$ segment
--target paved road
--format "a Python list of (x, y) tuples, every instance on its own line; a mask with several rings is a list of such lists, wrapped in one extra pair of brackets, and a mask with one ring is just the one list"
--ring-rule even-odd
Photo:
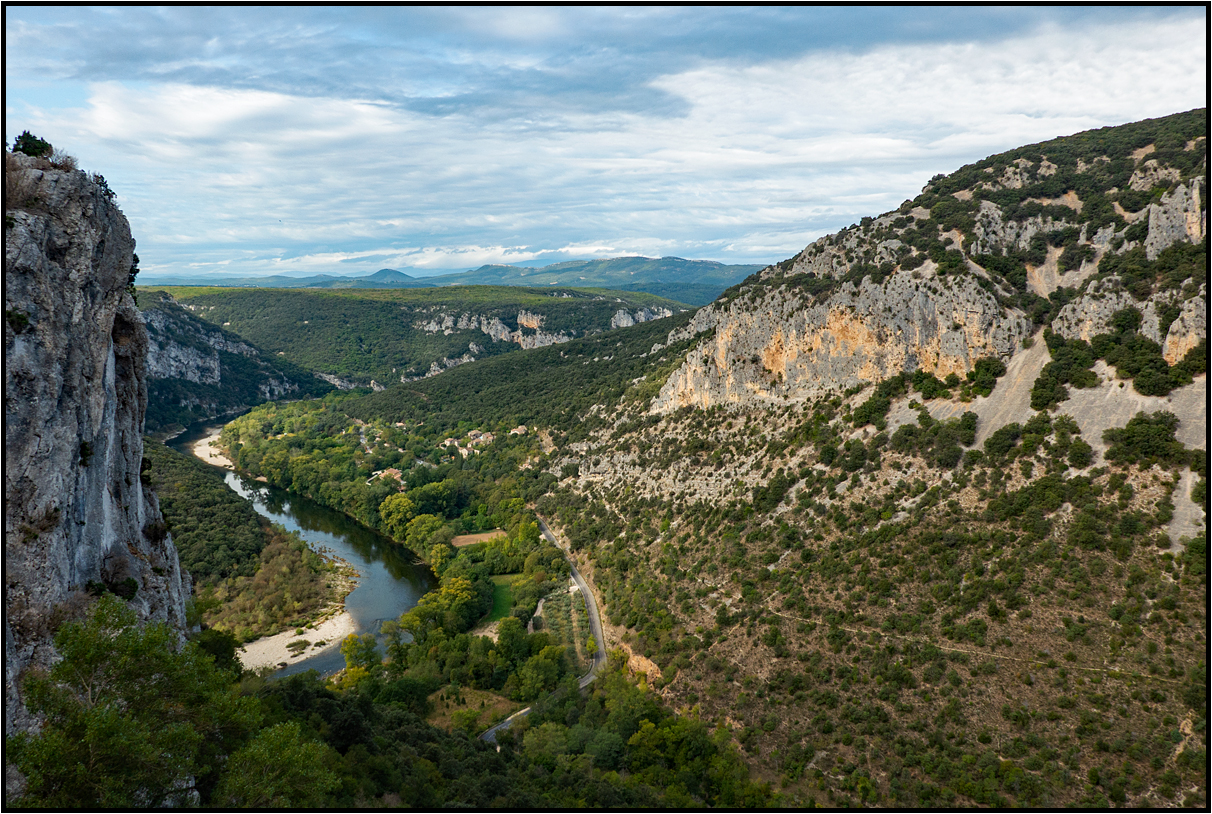
[(590, 624), (590, 631), (597, 644), (597, 649), (593, 656), (593, 662), (589, 671), (579, 680), (579, 685), (582, 689), (594, 681), (601, 669), (605, 666), (607, 657), (604, 642), (604, 636), (595, 597), (571, 560), (569, 548), (556, 538), (542, 518), (538, 517), (541, 532), (549, 541), (564, 551), (570, 567), (572, 578), (584, 597)]
[[(546, 524), (543, 518), (538, 517), (540, 530), (546, 539), (563, 551), (570, 567), (572, 578), (584, 597), (590, 624), (590, 631), (597, 644), (597, 649), (593, 656), (593, 662), (588, 672), (579, 679), (579, 687), (583, 689), (593, 682), (606, 663), (606, 652), (604, 644), (604, 636), (595, 597), (571, 560), (569, 548), (560, 542)], [(517, 720), (529, 714), (531, 708), (527, 707), (515, 713), (508, 718), (484, 732), (480, 738), (494, 744), (498, 732), (510, 726)]]

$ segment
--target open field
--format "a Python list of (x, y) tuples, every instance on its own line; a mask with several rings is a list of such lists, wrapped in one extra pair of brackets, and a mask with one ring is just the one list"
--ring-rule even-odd
[(477, 732), (519, 710), (523, 705), (491, 692), (468, 688), (455, 688), (450, 684), (431, 694), (428, 698), (432, 710), (426, 722), (447, 731), (461, 730), (471, 732)]
[(493, 607), (485, 621), (491, 622), (500, 620), (508, 615), (513, 602), (512, 590), (509, 584), (519, 575), (513, 574), (492, 576), (494, 585), (493, 602)]
[(506, 532), (501, 529), (495, 529), (490, 531), (472, 534), (468, 534), (458, 535), (452, 538), (451, 543), (456, 548), (471, 545), (506, 536)]

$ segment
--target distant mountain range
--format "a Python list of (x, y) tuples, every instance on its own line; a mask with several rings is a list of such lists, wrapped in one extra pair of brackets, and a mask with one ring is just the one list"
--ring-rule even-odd
[(702, 305), (711, 301), (723, 291), (761, 269), (762, 265), (726, 265), (718, 262), (677, 258), (618, 257), (609, 259), (568, 261), (537, 268), (494, 264), (463, 272), (422, 278), (415, 277), (401, 271), (386, 268), (365, 276), (318, 275), (300, 278), (281, 275), (258, 277), (233, 277), (218, 279), (208, 276), (183, 277), (163, 275), (147, 276), (140, 280), (140, 285), (202, 285), (228, 287), (323, 288), (413, 288), (464, 285), (568, 286), (595, 287), (626, 291), (642, 291), (691, 305)]
[(366, 276), (341, 276), (322, 274), (305, 277), (293, 277), (285, 275), (238, 277), (221, 277), (209, 275), (182, 276), (178, 275), (144, 275), (139, 280), (139, 285), (154, 286), (174, 286), (179, 285), (194, 286), (296, 288), (414, 288), (431, 287), (434, 283), (418, 279), (400, 271), (385, 268)]

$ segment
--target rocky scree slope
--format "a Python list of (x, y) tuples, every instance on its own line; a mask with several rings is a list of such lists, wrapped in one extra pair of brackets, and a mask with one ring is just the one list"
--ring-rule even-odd
[[(1131, 304), (1144, 308), (1143, 334), (1162, 345), (1171, 365), (1206, 337), (1206, 295), (1198, 280), (1167, 290), (1121, 279), (1106, 256), (1155, 261), (1174, 244), (1199, 244), (1206, 240), (1206, 110), (1080, 134), (994, 156), (932, 180), (918, 197), (895, 210), (815, 241), (796, 256), (759, 272), (697, 313), (691, 325), (671, 339), (707, 333), (651, 405), (658, 414), (683, 407), (744, 406), (797, 402), (916, 369), (965, 377), (980, 357), (996, 356), (1007, 362), (1037, 328), (1045, 325), (1069, 338), (1106, 332), (1114, 311)], [(1159, 316), (1172, 307), (1179, 313), (1161, 329)]]
[(139, 305), (149, 336), (147, 363), (149, 385), (147, 431), (151, 432), (248, 408), (256, 404), (289, 396), (298, 397), (320, 395), (332, 388), (300, 368), (266, 353), (232, 333), (198, 318), (182, 307), (165, 291), (144, 291), (139, 294)]
[(55, 658), (51, 638), (55, 625), (83, 609), (91, 590), (108, 589), (127, 597), (142, 619), (165, 621), (183, 632), (190, 579), (182, 570), (153, 493), (140, 479), (148, 379), (148, 335), (130, 292), (134, 239), (103, 178), (55, 168), (42, 159), (6, 154), (5, 297), (5, 733), (35, 725), (20, 701), (20, 680), (27, 669), (49, 665)]

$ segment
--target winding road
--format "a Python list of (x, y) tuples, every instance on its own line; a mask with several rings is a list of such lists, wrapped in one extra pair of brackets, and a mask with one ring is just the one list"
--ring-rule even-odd
[[(547, 540), (562, 550), (570, 567), (572, 578), (584, 598), (590, 624), (590, 631), (597, 645), (590, 668), (579, 680), (579, 686), (582, 690), (594, 681), (605, 664), (607, 658), (604, 643), (604, 635), (595, 597), (572, 561), (569, 548), (556, 537), (541, 516), (537, 515), (540, 531)], [(498, 732), (509, 727), (517, 720), (529, 714), (531, 707), (526, 707), (485, 731), (479, 738), (494, 744)]]

